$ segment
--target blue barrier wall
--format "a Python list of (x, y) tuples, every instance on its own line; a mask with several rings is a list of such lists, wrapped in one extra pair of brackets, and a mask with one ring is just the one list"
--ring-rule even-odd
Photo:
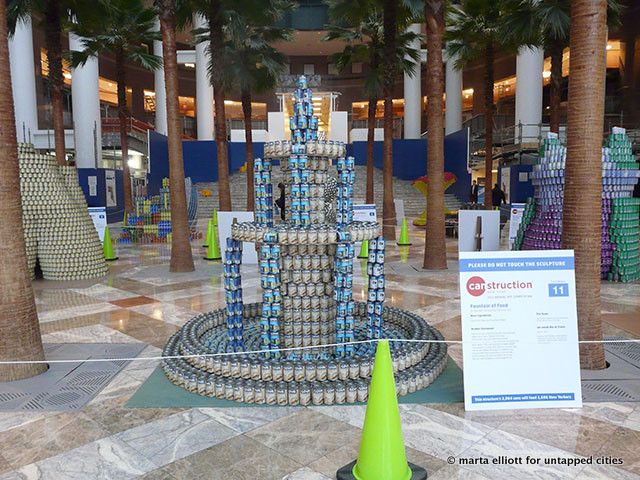
[[(183, 141), (183, 157), (186, 177), (191, 177), (193, 182), (216, 182), (218, 177), (216, 141)], [(167, 136), (154, 132), (150, 132), (149, 139), (149, 146), (151, 169), (148, 179), (148, 191), (150, 195), (157, 194), (162, 184), (162, 179), (169, 177)], [(238, 171), (245, 162), (245, 143), (228, 142), (228, 149), (229, 169), (230, 173)], [(254, 157), (262, 157), (264, 149), (264, 143), (254, 141), (253, 146)]]
[[(534, 191), (530, 177), (533, 167), (532, 165), (515, 165), (510, 167), (510, 186), (505, 186), (509, 191), (509, 198), (512, 203), (525, 203), (528, 197), (533, 197)], [(502, 186), (502, 168), (498, 168), (498, 181)], [(520, 173), (526, 174), (526, 181), (524, 178), (520, 181)]]
[[(468, 144), (467, 129), (445, 136), (445, 171), (455, 174), (458, 180), (446, 191), (455, 195), (462, 201), (468, 201), (471, 182), (471, 176), (467, 170), (467, 152)], [(183, 141), (183, 151), (186, 177), (191, 177), (193, 182), (217, 182), (217, 157), (215, 141)], [(426, 174), (426, 165), (427, 145), (424, 139), (414, 140), (393, 140), (393, 155), (394, 159), (393, 176), (405, 180), (412, 181)], [(155, 132), (150, 132), (149, 143), (151, 170), (149, 177), (148, 194), (157, 194), (163, 179), (169, 175), (168, 160), (167, 137)], [(245, 143), (229, 143), (228, 144), (229, 169), (231, 173), (238, 171), (245, 161)], [(347, 146), (347, 154), (354, 156), (358, 165), (366, 165), (366, 142), (355, 142)], [(374, 165), (382, 170), (382, 141), (374, 143)], [(264, 147), (264, 143), (254, 143), (254, 157), (262, 157)]]
[[(105, 169), (81, 168), (77, 168), (80, 186), (90, 207), (101, 207), (106, 205)], [(117, 205), (114, 207), (106, 207), (107, 221), (111, 223), (122, 221), (124, 210), (123, 175), (121, 170), (115, 170), (116, 190), (116, 199)], [(97, 177), (96, 196), (89, 195), (89, 188), (88, 179), (91, 175)]]
[[(446, 136), (444, 148), (445, 152), (445, 171), (455, 174), (458, 180), (446, 191), (455, 195), (463, 202), (469, 201), (471, 177), (467, 170), (467, 155), (468, 143), (467, 130), (465, 129)], [(426, 139), (418, 139), (414, 140), (393, 140), (393, 176), (405, 180), (414, 180), (426, 174), (427, 165), (427, 144)], [(352, 143), (348, 152), (354, 156), (358, 165), (366, 165), (367, 141), (358, 141)], [(377, 168), (382, 169), (382, 154), (383, 141), (376, 141), (374, 145), (374, 164)]]

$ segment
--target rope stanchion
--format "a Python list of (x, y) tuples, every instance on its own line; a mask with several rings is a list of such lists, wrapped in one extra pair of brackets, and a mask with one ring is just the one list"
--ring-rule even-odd
[[(291, 347), (267, 350), (253, 350), (237, 352), (209, 353), (185, 355), (176, 355), (145, 357), (105, 358), (77, 359), (47, 360), (0, 360), (0, 365), (35, 364), (51, 364), (89, 362), (136, 361), (140, 362), (145, 361), (155, 361), (173, 359), (202, 358), (215, 357), (241, 356), (279, 352), (297, 351), (327, 348), (339, 346), (377, 343), (382, 340), (386, 340), (392, 343), (418, 343), (441, 344), (449, 344), (460, 345), (464, 343), (462, 340), (433, 340), (411, 339), (401, 339), (387, 338), (385, 339), (379, 339), (361, 340), (349, 342), (334, 343), (311, 346)], [(640, 339), (611, 339), (602, 341), (594, 340), (583, 340), (576, 342), (579, 344), (640, 344)]]

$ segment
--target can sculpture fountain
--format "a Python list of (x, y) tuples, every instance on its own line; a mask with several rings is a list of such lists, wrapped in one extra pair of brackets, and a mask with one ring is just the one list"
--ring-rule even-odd
[[(164, 359), (162, 366), (167, 376), (174, 383), (198, 394), (257, 404), (302, 405), (336, 404), (366, 401), (375, 348), (375, 339), (382, 338), (415, 340), (410, 342), (392, 342), (392, 355), (398, 393), (404, 395), (426, 387), (441, 373), (446, 363), (446, 346), (440, 333), (415, 314), (392, 307), (384, 307), (385, 287), (384, 269), (385, 241), (379, 234), (379, 224), (353, 221), (354, 158), (345, 156), (345, 144), (317, 140), (318, 118), (313, 115), (312, 94), (301, 76), (294, 94), (290, 142), (272, 142), (265, 145), (264, 159), (254, 161), (255, 197), (255, 221), (232, 225), (232, 236), (227, 242), (223, 261), (227, 308), (196, 316), (170, 338), (164, 350), (164, 356), (186, 356)], [(240, 271), (243, 241), (257, 244), (262, 292), (262, 303), (244, 304)], [(366, 268), (368, 287), (366, 303), (354, 301), (352, 296), (354, 242), (369, 240), (369, 254)], [(274, 223), (272, 174), (274, 163), (279, 162), (285, 185), (286, 221)], [(337, 170), (337, 187), (330, 174), (333, 159)], [(326, 197), (335, 198), (335, 206), (325, 204)], [(414, 341), (435, 339), (435, 343)]]

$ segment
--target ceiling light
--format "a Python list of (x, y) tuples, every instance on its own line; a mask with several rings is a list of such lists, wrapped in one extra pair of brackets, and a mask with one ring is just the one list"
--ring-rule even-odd
[(183, 65), (187, 68), (195, 68), (195, 64), (193, 63), (186, 63)]
[(542, 75), (544, 79), (549, 78), (550, 78), (551, 74), (551, 72), (549, 71), (543, 71)]
[(610, 50), (614, 47), (610, 44), (607, 44), (606, 49), (606, 50)]

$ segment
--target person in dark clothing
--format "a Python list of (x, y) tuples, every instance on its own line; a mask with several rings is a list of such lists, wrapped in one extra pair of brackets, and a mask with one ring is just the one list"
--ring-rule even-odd
[(280, 210), (281, 221), (285, 221), (285, 189), (284, 185), (281, 181), (278, 185), (279, 191), (280, 189), (280, 194), (279, 198), (275, 201), (276, 204)]
[(471, 203), (476, 204), (478, 201), (478, 189), (479, 187), (476, 181), (477, 180), (473, 180), (471, 188), (470, 199)]
[(492, 192), (492, 204), (494, 208), (499, 208), (501, 204), (506, 204), (506, 196), (503, 190), (499, 188), (501, 187), (496, 183), (493, 188), (491, 194)]

